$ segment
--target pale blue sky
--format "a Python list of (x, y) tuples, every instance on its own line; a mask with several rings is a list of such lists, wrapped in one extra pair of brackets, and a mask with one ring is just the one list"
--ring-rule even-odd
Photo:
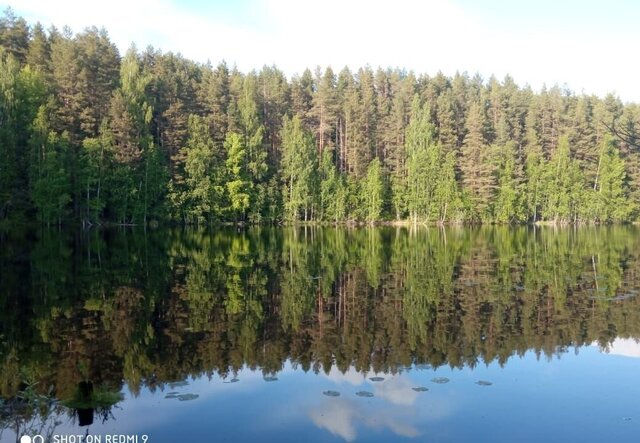
[(574, 91), (602, 95), (613, 91), (625, 101), (640, 101), (638, 44), (640, 40), (640, 2), (631, 0), (586, 1), (562, 0), (511, 1), (507, 0), (390, 0), (385, 2), (358, 0), (329, 0), (306, 2), (297, 0), (189, 1), (155, 0), (114, 0), (107, 2), (68, 0), (20, 0), (14, 3), (3, 2), (31, 22), (36, 20), (61, 27), (67, 24), (76, 32), (89, 25), (105, 26), (122, 52), (133, 42), (141, 49), (150, 44), (165, 51), (175, 51), (195, 60), (216, 63), (223, 59), (245, 71), (274, 63), (289, 75), (309, 67), (330, 65), (339, 71), (345, 64), (355, 68), (367, 64), (373, 67), (397, 66), (418, 72), (452, 74), (458, 71), (478, 72), (486, 78), (493, 73), (500, 78), (509, 72), (521, 86), (527, 83), (537, 90), (545, 83), (565, 85)]

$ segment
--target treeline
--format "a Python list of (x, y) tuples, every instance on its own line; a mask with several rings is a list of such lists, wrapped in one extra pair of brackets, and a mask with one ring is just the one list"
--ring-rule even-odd
[[(68, 29), (45, 31), (39, 23), (31, 26), (7, 9), (0, 25), (0, 220), (38, 219), (44, 224), (109, 222), (136, 225), (160, 220), (200, 224), (221, 221), (261, 223), (304, 220), (331, 222), (382, 221), (516, 223), (547, 221), (559, 223), (635, 221), (640, 202), (640, 160), (636, 128), (640, 123), (640, 108), (609, 95), (604, 98), (574, 94), (556, 87), (537, 92), (517, 86), (509, 76), (502, 81), (464, 74), (427, 76), (396, 69), (322, 70), (306, 71), (289, 79), (273, 65), (244, 74), (222, 62), (214, 67), (150, 48), (140, 52), (132, 47), (122, 58), (104, 30), (89, 28), (75, 35)], [(626, 137), (613, 137), (613, 126)]]

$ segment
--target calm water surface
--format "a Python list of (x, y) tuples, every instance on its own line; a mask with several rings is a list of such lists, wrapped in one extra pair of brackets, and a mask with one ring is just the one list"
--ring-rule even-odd
[(543, 228), (419, 229), (371, 228), (302, 228), (198, 231), (180, 230), (64, 232), (60, 231), (0, 233), (0, 442), (18, 442), (22, 435), (43, 435), (43, 442), (106, 441), (107, 436), (129, 436), (132, 443), (189, 442), (396, 442), (637, 442), (640, 438), (640, 232), (636, 227), (559, 229)]

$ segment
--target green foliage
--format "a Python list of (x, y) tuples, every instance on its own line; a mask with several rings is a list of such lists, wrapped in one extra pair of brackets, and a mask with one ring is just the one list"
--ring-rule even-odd
[(443, 223), (451, 214), (450, 209), (455, 209), (459, 206), (459, 197), (455, 175), (455, 157), (453, 153), (444, 154), (440, 146), (434, 139), (434, 128), (430, 120), (430, 111), (428, 105), (420, 105), (417, 95), (413, 102), (410, 122), (406, 131), (405, 151), (407, 152), (407, 180), (406, 201), (410, 216), (413, 222), (435, 220)]
[[(288, 79), (275, 65), (245, 74), (222, 63), (215, 67), (151, 48), (139, 53), (134, 46), (121, 57), (105, 30), (90, 27), (74, 35), (69, 28), (44, 30), (40, 24), (30, 26), (8, 9), (0, 21), (0, 221), (27, 220), (35, 214), (45, 223), (99, 224), (103, 223), (142, 224), (166, 219), (183, 223), (227, 222), (270, 223), (279, 221), (374, 222), (389, 218), (428, 223), (616, 223), (636, 220), (640, 195), (640, 113), (636, 104), (624, 104), (611, 94), (603, 98), (568, 93), (556, 87), (536, 92), (518, 87), (511, 77), (482, 79), (461, 74), (418, 77), (401, 69), (343, 69), (337, 76), (329, 67)], [(61, 201), (45, 203), (48, 183), (55, 183)]]
[(512, 142), (507, 142), (505, 146), (500, 149), (498, 154), (499, 164), (497, 169), (498, 173), (497, 185), (498, 185), (494, 209), (494, 220), (498, 223), (513, 223), (522, 222), (525, 217), (521, 201), (519, 185), (515, 174), (516, 160), (516, 145)]
[(314, 193), (317, 187), (317, 160), (315, 146), (312, 135), (305, 131), (299, 118), (295, 115), (292, 119), (285, 118), (282, 131), (282, 175), (284, 183), (283, 192), (283, 199), (286, 219), (292, 221), (302, 219), (306, 221), (310, 219), (311, 213), (314, 208)]
[(322, 162), (320, 170), (320, 197), (319, 208), (321, 212), (321, 220), (330, 221), (337, 223), (346, 219), (347, 215), (347, 187), (344, 178), (338, 171), (335, 166), (331, 153), (325, 150), (322, 156)]
[(625, 163), (615, 145), (614, 140), (610, 137), (605, 137), (600, 151), (597, 174), (593, 189), (586, 198), (591, 199), (594, 212), (592, 219), (606, 223), (627, 220), (635, 209), (635, 204), (627, 197)]
[(570, 157), (569, 141), (567, 137), (563, 135), (558, 143), (558, 147), (547, 164), (543, 173), (544, 191), (542, 210), (542, 216), (546, 219), (558, 223), (570, 223), (578, 220), (579, 208), (584, 196), (584, 178), (577, 162)]
[(83, 142), (82, 150), (79, 156), (80, 168), (80, 178), (81, 184), (86, 200), (85, 204), (86, 212), (85, 218), (93, 222), (99, 222), (106, 207), (107, 200), (105, 197), (106, 191), (104, 189), (105, 178), (111, 173), (113, 152), (113, 137), (105, 120), (101, 127), (99, 136), (96, 138), (86, 138)]
[(228, 180), (226, 184), (227, 191), (230, 204), (228, 211), (237, 220), (244, 220), (250, 204), (250, 194), (253, 187), (246, 165), (246, 149), (242, 137), (236, 133), (229, 133), (225, 141), (224, 146), (227, 153), (226, 167)]
[(528, 220), (534, 223), (538, 221), (540, 209), (543, 201), (544, 191), (544, 173), (546, 164), (540, 153), (536, 150), (530, 150), (527, 155), (525, 168), (526, 182), (526, 215)]
[(369, 165), (365, 179), (361, 189), (362, 194), (361, 198), (363, 202), (366, 216), (365, 217), (366, 221), (372, 223), (381, 219), (382, 213), (385, 187), (380, 160), (375, 158)]
[(33, 180), (32, 191), (32, 198), (40, 221), (47, 225), (56, 224), (61, 224), (67, 213), (67, 208), (71, 200), (70, 193), (71, 189), (69, 175), (65, 169), (64, 162), (69, 146), (69, 140), (65, 137), (60, 138), (54, 133), (50, 133), (42, 149), (42, 156), (37, 173)]
[(196, 115), (190, 115), (188, 122), (188, 137), (186, 145), (183, 149), (186, 157), (184, 169), (185, 173), (185, 180), (184, 185), (172, 188), (173, 195), (169, 197), (174, 204), (174, 213), (180, 214), (179, 218), (188, 223), (203, 223), (223, 216), (225, 191), (224, 186), (224, 168), (220, 161), (220, 155), (216, 151), (207, 121), (203, 118)]

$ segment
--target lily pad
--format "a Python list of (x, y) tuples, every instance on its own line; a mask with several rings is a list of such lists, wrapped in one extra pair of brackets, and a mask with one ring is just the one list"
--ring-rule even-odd
[(182, 394), (177, 397), (179, 401), (190, 401), (198, 398), (200, 396), (196, 394)]
[(271, 382), (278, 381), (278, 377), (274, 376), (267, 376), (263, 377), (264, 381), (269, 382)]
[(172, 393), (165, 395), (164, 399), (174, 399), (178, 398), (178, 395), (175, 393)]
[(381, 377), (378, 376), (374, 377), (370, 377), (369, 380), (373, 382), (379, 382), (384, 381), (384, 377)]
[(412, 391), (413, 390), (417, 392), (425, 392), (429, 390), (428, 388), (421, 386), (419, 387), (412, 387)]
[(228, 383), (227, 384), (231, 383), (235, 383), (239, 382), (239, 379), (237, 378), (233, 378), (227, 381), (222, 382), (224, 383)]
[(173, 392), (168, 392), (167, 395), (177, 395), (180, 393), (176, 391), (171, 391)]
[(323, 395), (331, 397), (336, 397), (340, 396), (340, 393), (336, 391), (330, 390), (326, 390), (328, 391), (323, 391)]
[(369, 398), (374, 397), (374, 394), (372, 392), (366, 391), (359, 391), (354, 395), (361, 397)]
[(431, 382), (438, 384), (444, 384), (449, 383), (450, 379), (446, 377), (438, 377), (431, 379)]
[(169, 386), (173, 389), (180, 387), (188, 386), (190, 384), (185, 380), (183, 381), (178, 381), (169, 383)]
[(480, 380), (475, 383), (476, 384), (480, 386), (491, 386), (493, 383), (489, 381), (481, 380)]

